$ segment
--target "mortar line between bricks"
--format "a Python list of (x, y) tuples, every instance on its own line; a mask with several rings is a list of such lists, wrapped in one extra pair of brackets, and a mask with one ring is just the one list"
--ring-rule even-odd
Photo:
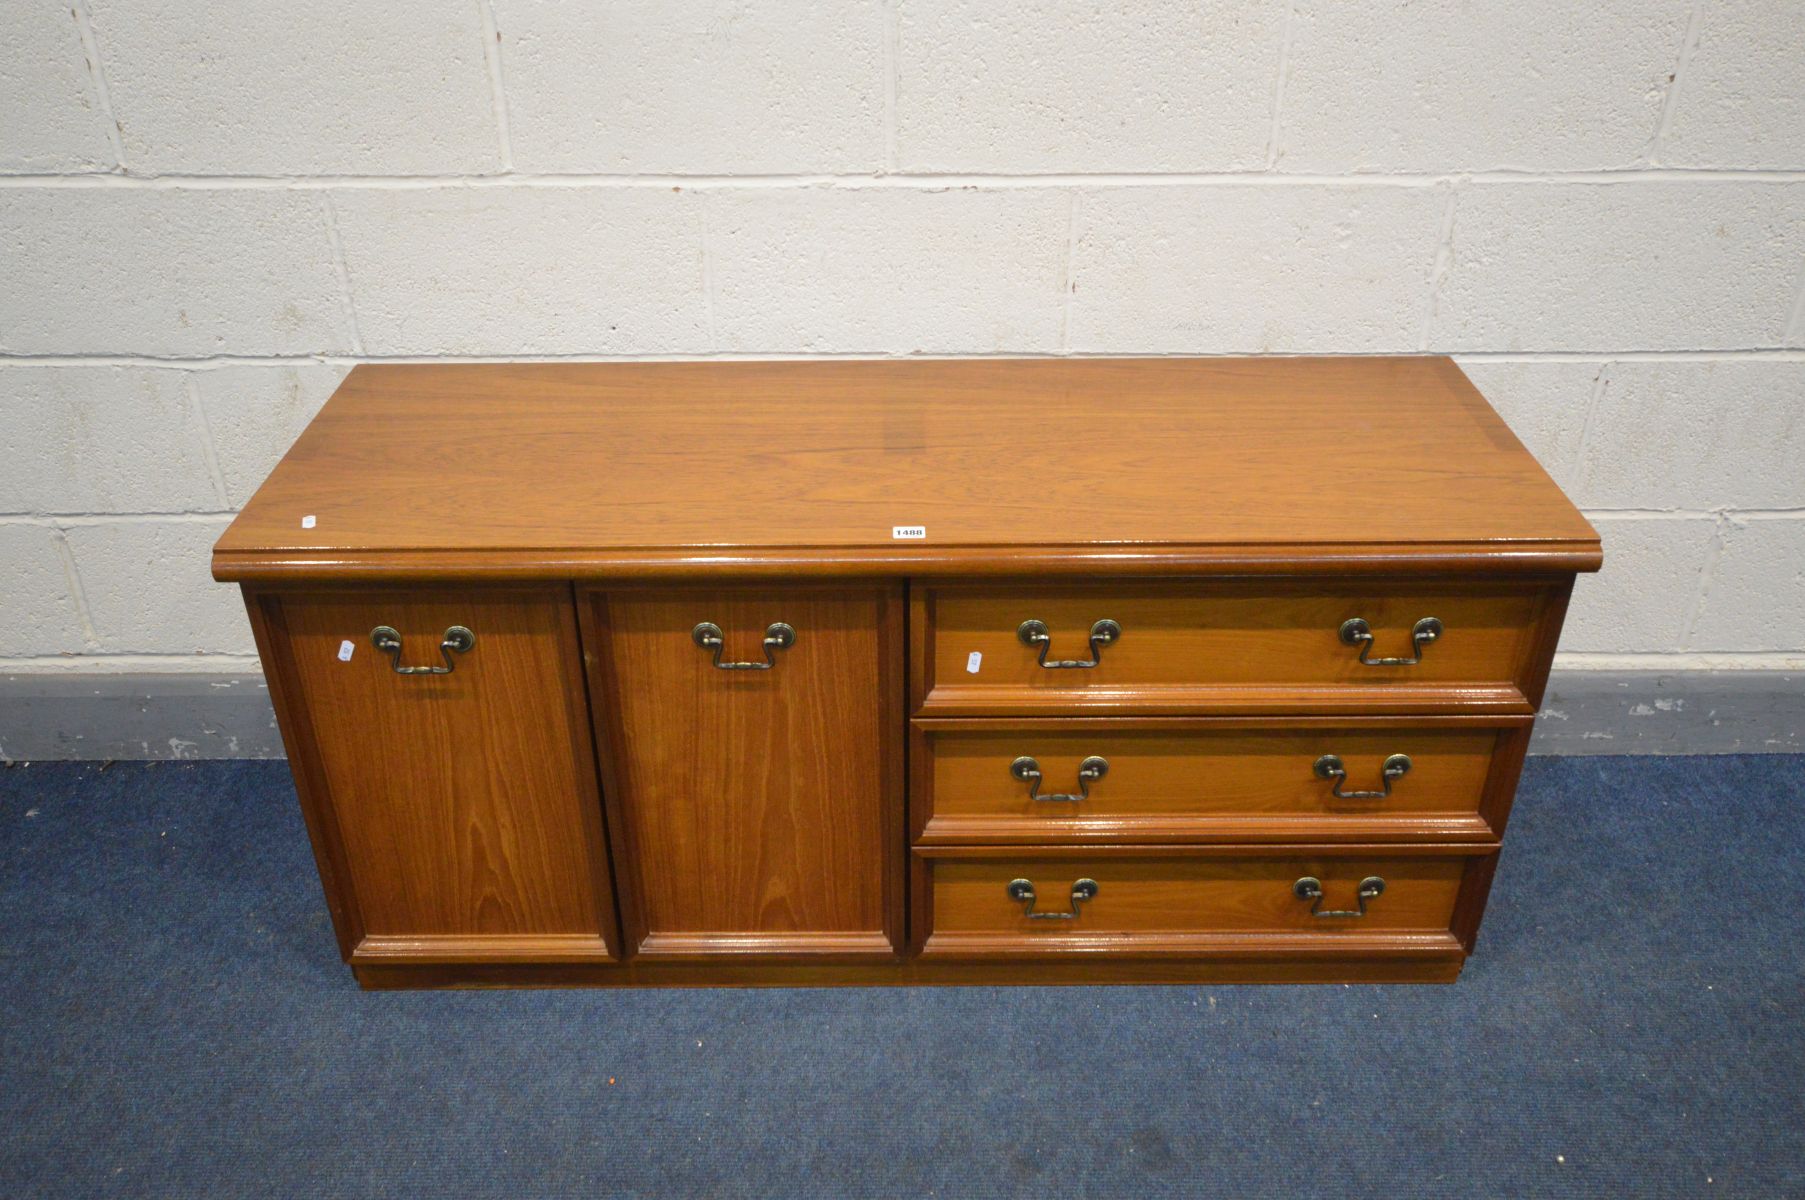
[(710, 217), (711, 202), (707, 196), (697, 196), (696, 200), (698, 211), (700, 254), (701, 288), (706, 331), (710, 344), (718, 344), (715, 296), (715, 283), (712, 259), (712, 233)]
[(253, 673), (260, 670), (261, 662), (257, 655), (233, 652), (174, 653), (170, 652), (118, 652), (109, 654), (78, 655), (0, 656), (0, 674), (11, 672), (26, 674), (80, 674), (103, 667), (108, 675), (123, 667), (153, 665), (176, 666), (182, 674), (201, 674), (224, 670)]
[(322, 192), (322, 217), (335, 272), (340, 288), (353, 348), (359, 354), (363, 354), (365, 347), (348, 268), (348, 260), (339, 230), (336, 206), (330, 192)]
[(299, 365), (355, 366), (361, 363), (440, 363), (812, 361), (1036, 359), (1052, 356), (1079, 359), (1110, 358), (1182, 359), (1255, 357), (1277, 359), (1325, 357), (1382, 358), (1444, 356), (1467, 362), (1520, 363), (1713, 362), (1744, 361), (1805, 362), (1805, 347), (1752, 347), (1703, 350), (1621, 350), (1499, 351), (1438, 348), (1422, 351), (1404, 348), (1375, 351), (1333, 349), (1293, 352), (1253, 352), (1243, 349), (1212, 351), (1131, 352), (1099, 350), (1063, 351), (1049, 349), (973, 354), (872, 350), (824, 352), (766, 351), (722, 351), (636, 355), (589, 352), (514, 355), (301, 353), (292, 355), (223, 355), (185, 356), (118, 352), (38, 354), (0, 351), (0, 366), (132, 366), (178, 370), (203, 370), (242, 366), (292, 367)]
[(216, 524), (236, 516), (236, 512), (228, 510), (214, 512), (164, 511), (97, 513), (0, 513), (0, 525), (34, 525), (57, 529), (143, 522)]
[(98, 649), (101, 643), (91, 612), (72, 549), (62, 528), (53, 526), (51, 532), (52, 540), (64, 572), (70, 598), (83, 632), (84, 642), (89, 649)]
[(421, 190), (456, 188), (532, 188), (581, 187), (735, 189), (819, 188), (921, 190), (1095, 187), (1328, 186), (1348, 188), (1424, 188), (1457, 181), (1479, 185), (1530, 184), (1623, 184), (1665, 182), (1805, 183), (1805, 170), (1636, 167), (1613, 170), (1567, 171), (1451, 170), (1435, 172), (1330, 174), (1266, 171), (973, 174), (895, 172), (711, 175), (613, 173), (513, 173), (387, 176), (383, 175), (127, 174), (0, 174), (0, 188), (72, 189), (97, 188), (188, 190), (322, 189)]
[(1805, 517), (1805, 507), (1739, 506), (1731, 504), (1706, 508), (1655, 508), (1637, 507), (1615, 508), (1586, 506), (1580, 511), (1589, 518), (1616, 519), (1714, 519), (1727, 515), (1764, 519), (1793, 519)]
[(1293, 44), (1297, 13), (1297, 1), (1287, 4), (1278, 60), (1271, 91), (1269, 133), (1265, 159), (1266, 171), (1274, 171), (1281, 154), (1280, 140), (1282, 129), (1284, 91)]
[(1805, 346), (1805, 272), (1802, 272), (1800, 288), (1788, 321), (1784, 337), (1788, 345)]
[(1678, 651), (1693, 652), (1692, 644), (1704, 615), (1717, 568), (1722, 556), (1726, 535), (1731, 521), (1728, 513), (1718, 515), (1712, 535), (1692, 598), (1691, 609), (1680, 633)]
[(1679, 96), (1685, 80), (1687, 70), (1697, 46), (1702, 21), (1700, 6), (1694, 5), (1689, 12), (1674, 70), (1666, 88), (1656, 129), (1648, 145), (1644, 160), (1652, 167), (1658, 165), (1665, 152), (1665, 144), (1670, 132)]
[(1556, 670), (1643, 670), (1663, 672), (1685, 670), (1768, 670), (1793, 672), (1805, 670), (1805, 654), (1765, 651), (1649, 651), (1643, 652), (1563, 651), (1556, 654), (1554, 666)]
[(1077, 189), (1067, 193), (1067, 224), (1062, 287), (1059, 350), (1061, 354), (1071, 355), (1070, 334), (1071, 312), (1076, 281), (1074, 277), (1077, 233), (1077, 211), (1080, 197)]
[(1459, 184), (1450, 184), (1427, 277), (1418, 345), (1419, 351), (1426, 352), (1432, 343), (1432, 333), (1442, 291), (1453, 265), (1453, 240), (1459, 191)]
[(71, 12), (78, 28), (78, 33), (88, 65), (106, 135), (117, 162), (119, 171), (125, 171), (127, 166), (121, 128), (110, 98), (110, 92), (91, 17), (88, 0), (71, 0)]
[(1582, 415), (1580, 432), (1570, 465), (1575, 472), (1582, 471), (1587, 463), (1596, 419), (1601, 410), (1611, 382), (1612, 360), (1600, 363), (1587, 397), (1586, 407)]
[(204, 463), (216, 493), (216, 497), (222, 510), (230, 507), (230, 501), (219, 460), (214, 437), (194, 373), (184, 373), (183, 383), (199, 432)]
[(900, 0), (885, 0), (882, 10), (883, 26), (881, 48), (881, 61), (883, 96), (884, 175), (897, 174), (900, 164), (898, 121), (901, 25)]
[(504, 172), (511, 172), (513, 167), (510, 123), (507, 102), (498, 22), (494, 11), (493, 0), (475, 0), (478, 10), (487, 76), (490, 84), (492, 107), (496, 124), (499, 161)]

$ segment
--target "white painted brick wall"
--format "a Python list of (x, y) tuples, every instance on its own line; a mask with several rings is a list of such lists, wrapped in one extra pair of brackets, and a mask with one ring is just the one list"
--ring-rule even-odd
[(1700, 649), (1761, 652), (1792, 652), (1805, 642), (1805, 522), (1794, 514), (1729, 518), (1722, 532), (1722, 548), (1712, 570), (1691, 642)]
[(324, 194), (307, 191), (118, 187), (50, 188), (8, 187), (0, 196), (0, 352), (30, 355), (124, 354), (153, 356), (274, 355), (343, 352), (353, 349), (343, 287), (334, 263)]
[(0, 622), (0, 657), (22, 661), (78, 654), (89, 646), (73, 594), (59, 533), (52, 529), (34, 525), (0, 523), (0, 611), (6, 615)]
[(1576, 502), (1584, 504), (1579, 494), (1580, 460), (1587, 420), (1608, 366), (1597, 362), (1475, 359), (1463, 363), (1465, 372), (1550, 475)]
[(1284, 169), (1330, 172), (1480, 170), (1580, 170), (1640, 164), (1659, 120), (1667, 80), (1680, 50), (1689, 4), (1683, 0), (1647, 0), (1631, 4), (1582, 3), (1529, 5), (1448, 0), (1307, 0), (1299, 3), (1277, 140), (1277, 162)]
[(490, 172), (502, 166), (478, 5), (427, 0), (311, 0), (295, 4), (216, 0), (88, 0), (115, 115), (120, 124), (127, 166), (147, 174), (257, 173), (279, 175), (358, 173), (411, 174)]
[(728, 191), (708, 198), (709, 262), (716, 343), (721, 349), (767, 353), (836, 351), (949, 354), (979, 354), (1037, 350), (1057, 343), (1061, 321), (1068, 204), (1066, 197), (1048, 189), (978, 190), (804, 189), (787, 191)]
[(182, 373), (147, 367), (0, 365), (0, 460), (8, 467), (0, 476), (0, 513), (107, 513), (217, 511), (224, 502), (208, 471), (203, 426)]
[(255, 653), (237, 590), (213, 585), (208, 567), (211, 546), (229, 522), (221, 516), (84, 522), (70, 526), (65, 533), (98, 651), (104, 654), (146, 654), (191, 656)]
[(82, 42), (80, 25), (71, 10), (63, 4), (9, 3), (0, 7), (0, 122), (0, 172), (79, 172), (108, 169), (118, 165)]
[(563, 4), (548, 0), (257, 5), (240, 0), (84, 0), (4, 6), (0, 32), (0, 671), (242, 669), (254, 660), (236, 593), (207, 579), (207, 546), (354, 362), (389, 358), (1452, 352), (1605, 535), (1610, 567), (1576, 591), (1565, 664), (1659, 668), (1805, 667), (1805, 5), (1789, 0), (1653, 0), (1627, 5), (1480, 5), (1461, 0), (901, 0)]
[(1285, 4), (1274, 0), (1153, 0), (1111, 5), (1079, 0), (906, 0), (899, 4), (895, 138), (901, 167), (927, 172), (1049, 172), (1213, 171), (1258, 168), (1267, 160), (1274, 83), (1285, 34)]
[(1685, 645), (1689, 622), (1697, 608), (1700, 565), (1708, 560), (1716, 533), (1715, 521), (1707, 517), (1653, 517), (1638, 515), (1593, 515), (1593, 522), (1605, 544), (1610, 570), (1579, 579), (1561, 645), (1568, 652), (1657, 653)]
[(1801, 86), (1801, 47), (1805, 47), (1805, 6), (1792, 0), (1714, 0), (1701, 6), (1695, 45), (1687, 57), (1683, 79), (1676, 81), (1672, 114), (1657, 162), (1679, 166), (1796, 168), (1805, 157), (1805, 86)]
[(700, 198), (674, 189), (524, 187), (520, 188), (349, 189), (334, 197), (362, 349), (372, 355), (654, 354), (703, 351), (707, 346)]
[(1591, 420), (1592, 433), (1583, 450), (1574, 496), (1581, 504), (1602, 509), (1797, 509), (1805, 500), (1805, 364), (1781, 361), (1730, 361), (1666, 363), (1632, 362), (1610, 365)]
[(1546, 351), (1695, 350), (1783, 346), (1805, 263), (1805, 182), (1635, 180), (1608, 183), (1483, 183), (1461, 188), (1455, 204), (1451, 264), (1437, 295), (1430, 332), (1431, 347), (1453, 351), (1494, 350)]
[(348, 372), (343, 367), (319, 362), (290, 366), (226, 366), (189, 375), (210, 437), (226, 505), (235, 510), (247, 501)]
[(1077, 193), (1071, 256), (1070, 347), (1085, 352), (1170, 353), (1358, 353), (1415, 351), (1420, 344), (1425, 293), (1431, 278), (1446, 198), (1430, 188), (1349, 188), (1331, 185), (1237, 185), (1086, 189)]
[(593, 5), (554, 0), (496, 0), (513, 158), (517, 170), (550, 172), (707, 174), (868, 171), (885, 165), (884, 6), (874, 0), (827, 0), (798, 4), (756, 4), (741, 0)]

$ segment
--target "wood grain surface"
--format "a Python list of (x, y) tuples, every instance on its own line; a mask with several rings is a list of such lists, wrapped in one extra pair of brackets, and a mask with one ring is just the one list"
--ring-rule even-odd
[(1208, 955), (1124, 952), (1111, 956), (1078, 953), (1068, 956), (1007, 954), (988, 959), (944, 954), (880, 963), (834, 962), (777, 962), (766, 959), (721, 959), (705, 962), (638, 959), (616, 964), (522, 963), (352, 964), (358, 982), (366, 989), (550, 987), (652, 987), (1007, 986), (1257, 984), (1453, 983), (1466, 961), (1457, 941), (1441, 935), (1391, 936), (1361, 939), (1316, 939), (1303, 946), (1284, 944), (1273, 938), (1220, 939)]
[[(598, 736), (604, 748), (608, 805), (621, 862), (622, 901), (629, 939), (641, 956), (891, 954), (902, 945), (902, 685), (901, 588), (855, 587), (620, 589), (584, 594), (585, 642), (591, 649)], [(771, 622), (787, 622), (797, 631), (794, 646), (777, 652), (771, 670), (719, 670), (690, 634), (704, 620), (724, 630), (726, 660), (763, 661), (762, 636)]]
[[(1047, 562), (1102, 553), (1118, 573), (1157, 570), (1174, 553), (1196, 570), (1264, 563), (1292, 569), (1489, 556), (1496, 568), (1595, 569), (1597, 535), (1448, 358), (1174, 359), (683, 363), (362, 365), (355, 369), (219, 541), (214, 566), (219, 578), (328, 576), (375, 570), (447, 577), (491, 572), (577, 579), (613, 569), (692, 571), (716, 565), (909, 574), (980, 569), (1000, 549), (1053, 551)], [(922, 540), (897, 540), (896, 526), (922, 526)]]
[[(1113, 722), (1025, 719), (916, 723), (912, 808), (918, 840), (925, 843), (1235, 841), (1495, 840), (1499, 833), (1480, 814), (1501, 741), (1515, 726), (1496, 728), (1466, 722), (1436, 725), (1406, 720), (1340, 727), (1326, 720)], [(1342, 791), (1382, 790), (1381, 765), (1392, 754), (1407, 754), (1412, 766), (1384, 799), (1338, 799), (1313, 766), (1324, 753), (1340, 756), (1347, 774)], [(1030, 800), (1028, 786), (1011, 774), (1011, 763), (1024, 754), (1037, 760), (1044, 777), (1040, 791), (1077, 796), (1080, 764), (1093, 755), (1109, 764), (1084, 800)]]
[[(450, 946), (476, 962), (521, 957), (609, 957), (616, 930), (600, 804), (583, 711), (575, 622), (567, 587), (526, 590), (339, 591), (271, 592), (252, 598), (267, 627), (266, 658), (302, 794), (323, 857), (346, 864), (327, 884), (343, 890), (333, 910), (355, 926), (349, 949), (434, 960)], [(438, 644), (446, 628), (460, 624), (476, 632), (476, 643), (447, 676), (398, 676), (369, 639), (378, 624), (400, 631), (405, 665), (440, 664)]]
[[(1461, 701), (1527, 713), (1542, 620), (1560, 586), (1556, 581), (1372, 579), (1359, 581), (1234, 580), (923, 584), (916, 587), (926, 652), (918, 703), (920, 712), (970, 713), (1095, 708), (1178, 712), (1244, 708), (1298, 711), (1408, 711)], [(1037, 649), (1020, 641), (1018, 627), (1028, 619), (1045, 622), (1053, 639), (1047, 658), (1089, 660), (1088, 632), (1098, 619), (1115, 620), (1122, 632), (1089, 669), (1048, 669), (1037, 664)], [(1375, 639), (1368, 657), (1413, 657), (1412, 627), (1421, 618), (1436, 617), (1445, 629), (1413, 665), (1362, 664), (1359, 649), (1339, 640), (1340, 625), (1354, 616), (1368, 621)]]
[[(342, 952), (364, 986), (699, 985), (1453, 980), (1473, 945), (1575, 572), (1601, 565), (1598, 536), (1446, 357), (359, 365), (214, 547), (215, 577), (242, 581)], [(470, 626), (478, 641), (449, 676), (396, 676), (368, 639), (378, 623), (401, 630), (406, 663), (431, 664), (448, 625)], [(724, 660), (759, 661), (773, 621), (797, 630), (770, 670), (718, 670), (691, 635), (699, 621), (721, 626)], [(1043, 670), (1017, 627), (1045, 621), (1051, 660), (1088, 658), (1091, 624), (1106, 617), (1122, 628), (1091, 669)], [(1414, 623), (1435, 616), (1444, 630), (1415, 664), (1364, 664), (1337, 632), (1353, 616), (1372, 627), (1371, 657), (1410, 656)], [(1032, 802), (1010, 763), (1036, 757), (1046, 791), (1072, 792), (1087, 755), (1111, 764), (1083, 802)], [(1344, 760), (1347, 789), (1375, 789), (1388, 754), (1413, 762), (1387, 798), (1338, 799), (1312, 766), (1325, 753)], [(1322, 880), (1325, 909), (1353, 908), (1361, 878), (1386, 878), (1365, 917), (1314, 918), (1292, 887), (1305, 874)], [(1073, 920), (1030, 920), (1006, 885), (1033, 879), (1039, 911), (1063, 911), (1080, 876), (1102, 888)]]
[[(1102, 850), (1045, 858), (1026, 851), (928, 859), (930, 905), (924, 953), (984, 951), (998, 953), (1053, 942), (1097, 952), (1131, 948), (1134, 940), (1202, 951), (1196, 935), (1258, 935), (1315, 941), (1413, 934), (1454, 941), (1450, 928), (1467, 856), (1372, 853), (1330, 856), (1286, 850), (1226, 855), (1123, 854)], [(1319, 917), (1292, 891), (1296, 880), (1308, 876), (1321, 880), (1324, 911), (1356, 910), (1358, 883), (1369, 875), (1386, 879), (1385, 893), (1369, 901), (1365, 917)], [(1006, 889), (1018, 877), (1034, 882), (1037, 912), (1070, 912), (1072, 885), (1081, 877), (1096, 881), (1097, 896), (1079, 905), (1076, 919), (1032, 919)]]

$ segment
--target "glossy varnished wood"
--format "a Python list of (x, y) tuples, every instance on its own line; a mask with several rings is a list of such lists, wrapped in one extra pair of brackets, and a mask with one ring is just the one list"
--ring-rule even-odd
[[(1193, 581), (1064, 583), (1052, 581), (917, 585), (924, 654), (916, 701), (921, 714), (980, 715), (1017, 711), (1228, 712), (1406, 712), (1438, 709), (1516, 713), (1534, 712), (1537, 648), (1562, 581), (1376, 578), (1353, 583), (1293, 580), (1198, 579)], [(1053, 636), (1048, 658), (1089, 660), (1088, 630), (1104, 617), (1119, 623), (1121, 634), (1088, 669), (1041, 668), (1036, 651), (1017, 636), (1024, 620), (1042, 620)], [(1359, 648), (1340, 641), (1342, 622), (1355, 617), (1367, 620), (1376, 639), (1370, 657), (1412, 657), (1411, 629), (1424, 616), (1442, 620), (1445, 632), (1410, 666), (1360, 663)]]
[(425, 965), (358, 964), (353, 969), (360, 984), (367, 989), (562, 987), (659, 987), (1010, 986), (1238, 984), (1454, 983), (1466, 957), (1443, 940), (1393, 938), (1367, 949), (1220, 954), (1203, 956), (1079, 955), (1068, 958), (1001, 956), (989, 959), (936, 956), (873, 964), (844, 962), (825, 963), (735, 959), (703, 963), (643, 959), (604, 965), (548, 963), (448, 963)]
[[(915, 720), (911, 828), (920, 844), (1161, 842), (1496, 841), (1527, 738), (1527, 717), (1491, 725), (1472, 718), (1327, 719), (1042, 718)], [(1324, 753), (1340, 756), (1348, 774), (1343, 791), (1381, 790), (1380, 766), (1391, 754), (1407, 754), (1413, 765), (1384, 799), (1339, 799), (1312, 768)], [(1072, 801), (1030, 800), (1027, 785), (1010, 774), (1011, 763), (1024, 754), (1041, 764), (1044, 792), (1076, 796), (1080, 764), (1093, 754), (1107, 760), (1107, 773), (1090, 785), (1088, 798)]]
[[(1599, 563), (1598, 537), (1447, 358), (1010, 360), (644, 364), (367, 364), (356, 368), (219, 542), (213, 565), (219, 578), (536, 576), (562, 579), (664, 572), (988, 573), (1001, 569), (1144, 571), (1362, 571), (1382, 567), (1490, 564), (1493, 569), (1588, 570)], [(921, 542), (894, 540), (894, 526), (925, 526)]]
[[(890, 955), (902, 946), (902, 589), (851, 585), (753, 588), (624, 588), (584, 593), (584, 619), (611, 815), (622, 861), (622, 900), (629, 941), (640, 956), (755, 955)], [(719, 670), (690, 635), (705, 620), (724, 630), (727, 660), (762, 661), (761, 639), (770, 623), (783, 621), (796, 629), (796, 644), (777, 653), (771, 670)]]
[[(568, 588), (543, 586), (525, 589), (265, 591), (248, 597), (343, 949), (353, 961), (580, 961), (611, 956), (616, 934), (611, 884), (583, 698), (574, 613)], [(400, 630), (407, 664), (437, 664), (439, 639), (451, 624), (475, 630), (478, 642), (447, 676), (398, 676), (369, 640), (378, 624)]]
[[(1427, 358), (368, 365), (356, 368), (215, 547), (215, 577), (242, 582), (342, 953), (364, 987), (1451, 981), (1474, 946), (1574, 576), (1601, 563), (1598, 537), (1448, 359)], [(367, 639), (376, 623), (402, 629), (408, 662), (433, 662), (446, 625), (470, 625), (479, 641), (450, 677), (395, 677)], [(1106, 616), (1124, 629), (1094, 670), (1042, 671), (1016, 634), (1022, 620), (1047, 622), (1053, 659), (1083, 658), (1090, 624)], [(766, 626), (788, 621), (799, 635), (770, 671), (716, 671), (690, 632), (702, 620), (723, 627), (726, 659), (759, 660)], [(1407, 655), (1414, 621), (1437, 616), (1446, 630), (1417, 666), (1365, 666), (1336, 633), (1353, 616), (1372, 624), (1375, 656)], [(1349, 788), (1374, 788), (1385, 755), (1408, 753), (1414, 765), (1386, 800), (1336, 800), (1311, 766), (1325, 752), (1345, 760)], [(1032, 803), (1007, 766), (1020, 754), (1039, 759), (1047, 790), (1068, 791), (1091, 753), (1112, 764), (1083, 803)], [(1080, 875), (1104, 889), (1076, 921), (1029, 921), (1004, 889), (1018, 875), (1035, 879), (1042, 908), (1061, 909)], [(1388, 879), (1368, 918), (1315, 920), (1290, 889), (1303, 873), (1323, 880), (1326, 908), (1348, 907), (1366, 874)]]
[[(923, 953), (967, 955), (1157, 953), (1181, 954), (1367, 951), (1393, 942), (1448, 952), (1459, 947), (1452, 929), (1462, 878), (1475, 851), (1437, 852), (1423, 848), (1365, 848), (1327, 852), (1299, 847), (1138, 848), (1063, 848), (1055, 854), (1009, 849), (917, 851), (927, 873)], [(1385, 893), (1369, 902), (1363, 917), (1319, 917), (1292, 891), (1297, 879), (1308, 876), (1321, 880), (1324, 911), (1356, 911), (1358, 883), (1369, 875), (1386, 879)], [(1096, 897), (1080, 904), (1073, 919), (1034, 919), (1007, 891), (1017, 877), (1033, 881), (1038, 912), (1072, 912), (1071, 887), (1082, 877), (1098, 883)]]

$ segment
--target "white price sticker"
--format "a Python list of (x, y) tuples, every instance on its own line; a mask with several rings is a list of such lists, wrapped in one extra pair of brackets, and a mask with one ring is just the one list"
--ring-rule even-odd
[(353, 641), (348, 639), (342, 640), (337, 655), (339, 661), (344, 662), (350, 661), (353, 655), (355, 647)]
[(978, 651), (973, 651), (969, 655), (967, 660), (966, 669), (970, 674), (977, 674), (980, 669), (982, 654)]
[(900, 540), (925, 540), (926, 536), (925, 526), (894, 526), (892, 534), (893, 539)]

